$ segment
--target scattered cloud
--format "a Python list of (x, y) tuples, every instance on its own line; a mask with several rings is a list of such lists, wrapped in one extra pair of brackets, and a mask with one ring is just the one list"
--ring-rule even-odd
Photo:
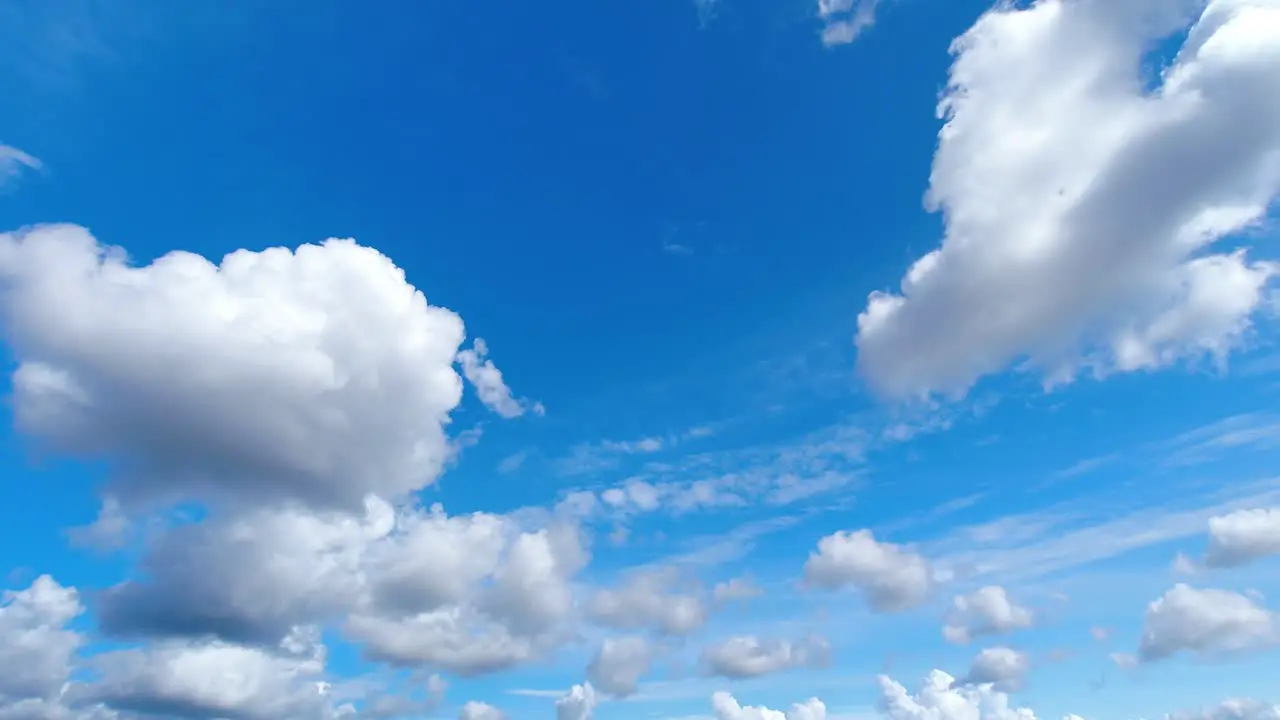
[(975, 637), (1001, 634), (1030, 627), (1034, 616), (1030, 610), (1011, 601), (1005, 589), (1000, 586), (986, 586), (967, 596), (955, 596), (952, 611), (943, 631), (944, 638), (955, 643), (967, 643)]
[(1211, 568), (1234, 567), (1268, 556), (1280, 554), (1280, 508), (1242, 510), (1224, 516), (1214, 517), (1209, 520), (1209, 542), (1204, 563)]
[(823, 24), (821, 38), (824, 45), (829, 47), (850, 44), (875, 23), (878, 0), (818, 0), (818, 15)]
[(1161, 660), (1182, 652), (1204, 655), (1236, 654), (1268, 646), (1280, 639), (1280, 628), (1273, 613), (1263, 608), (1246, 596), (1220, 589), (1198, 589), (1179, 583), (1147, 607), (1138, 656), (1145, 661)]
[(969, 670), (962, 682), (971, 685), (990, 685), (994, 690), (1002, 692), (1015, 692), (1022, 689), (1026, 675), (1031, 666), (1029, 654), (1006, 647), (994, 647), (981, 650), (973, 660)]
[(820, 667), (826, 665), (830, 658), (830, 645), (823, 637), (811, 636), (798, 641), (776, 640), (763, 640), (757, 637), (744, 635), (727, 638), (704, 648), (701, 657), (701, 663), (708, 673), (734, 679), (754, 677), (802, 667)]
[(901, 611), (918, 605), (927, 597), (934, 584), (933, 571), (923, 557), (908, 549), (891, 543), (877, 541), (870, 530), (864, 529), (852, 532), (841, 531), (821, 539), (815, 552), (811, 553), (804, 567), (804, 579), (810, 586), (822, 589), (856, 588), (863, 594), (872, 609), (883, 612)]
[(711, 701), (716, 720), (827, 720), (827, 709), (824, 703), (816, 698), (811, 698), (805, 702), (793, 705), (787, 712), (773, 710), (760, 706), (742, 706), (733, 696), (726, 692), (717, 692), (712, 696)]
[(503, 418), (510, 419), (521, 416), (530, 408), (537, 415), (545, 414), (545, 410), (541, 404), (515, 398), (505, 383), (501, 372), (488, 357), (488, 346), (482, 338), (476, 338), (473, 342), (472, 348), (461, 350), (457, 353), (457, 359), (462, 369), (464, 377), (473, 385), (483, 404)]
[(43, 168), (43, 163), (37, 158), (17, 148), (8, 145), (0, 144), (0, 191), (10, 188), (21, 176), (26, 171), (31, 170), (38, 171)]

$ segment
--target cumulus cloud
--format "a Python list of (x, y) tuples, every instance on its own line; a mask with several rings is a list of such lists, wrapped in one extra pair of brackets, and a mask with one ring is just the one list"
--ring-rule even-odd
[(745, 635), (731, 637), (710, 645), (702, 652), (701, 661), (705, 669), (712, 674), (735, 679), (759, 676), (797, 667), (816, 667), (824, 665), (830, 660), (830, 644), (822, 637), (810, 636), (799, 641), (775, 640), (763, 640), (754, 636)]
[(459, 720), (507, 720), (508, 716), (506, 713), (491, 705), (477, 701), (468, 701), (461, 709), (459, 716)]
[(557, 720), (590, 720), (598, 703), (597, 695), (591, 683), (587, 682), (581, 685), (575, 685), (555, 702)]
[(1246, 596), (1220, 589), (1199, 589), (1178, 583), (1161, 597), (1150, 603), (1146, 612), (1139, 652), (1141, 660), (1154, 661), (1170, 657), (1180, 652), (1208, 655), (1241, 653), (1273, 644), (1280, 638), (1274, 614), (1262, 607)]
[(962, 682), (971, 685), (991, 685), (995, 690), (1003, 692), (1015, 692), (1023, 687), (1027, 673), (1030, 668), (1030, 659), (1027, 653), (1014, 650), (1007, 647), (995, 647), (982, 650), (973, 660), (969, 670)]
[(653, 658), (653, 652), (648, 641), (642, 637), (606, 638), (590, 663), (587, 671), (590, 684), (608, 694), (617, 697), (626, 697), (635, 693), (640, 678), (649, 672)]
[(58, 717), (63, 710), (61, 693), (71, 674), (73, 660), (83, 641), (82, 636), (67, 626), (84, 611), (76, 589), (62, 586), (48, 575), (38, 577), (26, 590), (5, 591), (0, 602), (0, 717)]
[(826, 706), (820, 699), (812, 698), (802, 703), (795, 704), (786, 712), (774, 710), (761, 706), (741, 706), (733, 696), (726, 692), (718, 692), (712, 695), (711, 701), (716, 720), (825, 720), (827, 716)]
[(1234, 567), (1268, 556), (1280, 554), (1280, 509), (1269, 508), (1238, 511), (1227, 515), (1211, 518), (1209, 522), (1209, 543), (1204, 563), (1210, 568)]
[[(1280, 186), (1280, 9), (1268, 0), (1227, 0), (1117, 3), (1100, 0), (1040, 0), (1029, 4), (999, 3), (952, 45), (955, 57), (938, 112), (945, 118), (930, 178), (927, 205), (942, 212), (946, 230), (941, 246), (913, 263), (897, 292), (874, 292), (857, 320), (858, 369), (878, 391), (894, 396), (964, 392), (981, 376), (996, 373), (1021, 360), (1051, 383), (1069, 380), (1084, 370), (1099, 374), (1154, 369), (1201, 357), (1221, 361), (1243, 340), (1278, 268), (1223, 242), (1262, 221)], [(1147, 90), (1147, 50), (1183, 29), (1189, 30), (1175, 58)]]
[(811, 553), (804, 567), (804, 579), (810, 586), (823, 589), (854, 587), (860, 591), (874, 610), (885, 612), (901, 611), (916, 606), (927, 597), (933, 585), (932, 570), (924, 558), (904, 547), (890, 543), (877, 541), (870, 530), (863, 529), (853, 532), (841, 531), (820, 539), (816, 552)]
[(1002, 634), (1017, 629), (1029, 628), (1033, 623), (1032, 611), (1013, 602), (1004, 588), (999, 586), (986, 586), (967, 596), (956, 596), (953, 600), (953, 609), (943, 630), (944, 637), (951, 642), (963, 644), (978, 636)]
[(702, 627), (708, 615), (703, 600), (698, 594), (676, 587), (679, 578), (675, 570), (668, 568), (642, 570), (631, 574), (619, 588), (598, 590), (588, 601), (585, 608), (589, 617), (597, 623), (610, 627), (629, 630), (651, 628), (668, 635), (685, 635)]
[(167, 503), (194, 499), (248, 504), (284, 500), (316, 506), (358, 508), (369, 493), (396, 500), (434, 481), (453, 452), (444, 430), (463, 390), (454, 366), (464, 335), (462, 319), (449, 310), (432, 306), (388, 258), (351, 240), (330, 240), (318, 245), (230, 253), (217, 265), (197, 255), (174, 251), (142, 267), (128, 265), (123, 250), (102, 246), (83, 228), (58, 224), (0, 236), (0, 320), (20, 364), (12, 377), (16, 427), (55, 450), (109, 459), (118, 470), (111, 490), (119, 500)]
[(530, 406), (536, 414), (543, 414), (542, 404), (515, 398), (510, 389), (505, 383), (501, 372), (487, 356), (488, 350), (487, 345), (483, 339), (475, 338), (472, 348), (459, 351), (457, 357), (462, 369), (464, 377), (474, 386), (482, 403), (491, 410), (504, 418), (510, 419), (523, 415)]
[(1228, 699), (1214, 706), (1191, 711), (1184, 711), (1170, 714), (1166, 716), (1166, 720), (1280, 720), (1280, 706), (1251, 699)]
[(298, 629), (274, 652), (219, 642), (161, 642), (145, 648), (109, 652), (95, 657), (92, 664), (102, 677), (81, 691), (83, 696), (121, 711), (189, 717), (233, 717), (248, 720), (274, 720), (278, 718), (335, 718), (337, 711), (330, 702), (324, 677), (325, 652), (315, 629)]
[(1035, 713), (1027, 708), (1012, 708), (1008, 695), (988, 684), (970, 686), (957, 684), (954, 678), (941, 670), (934, 670), (924, 679), (918, 692), (913, 695), (902, 684), (882, 674), (878, 679), (880, 690), (880, 708), (890, 720), (970, 720), (981, 717), (985, 720), (1035, 720)]

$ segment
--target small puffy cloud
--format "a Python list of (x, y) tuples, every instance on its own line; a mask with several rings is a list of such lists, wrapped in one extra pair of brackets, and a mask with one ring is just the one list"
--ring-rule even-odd
[(1140, 658), (1145, 661), (1160, 660), (1182, 652), (1206, 655), (1231, 654), (1253, 650), (1275, 643), (1279, 638), (1275, 615), (1246, 596), (1220, 589), (1198, 589), (1179, 583), (1147, 607), (1139, 651)]
[(707, 617), (707, 611), (701, 596), (674, 587), (679, 578), (673, 569), (646, 569), (632, 574), (619, 588), (598, 590), (586, 603), (586, 612), (594, 622), (613, 628), (628, 630), (652, 628), (669, 635), (685, 635), (702, 627)]
[(1035, 720), (1035, 713), (1027, 708), (1012, 708), (1008, 695), (988, 684), (971, 686), (957, 684), (954, 678), (941, 670), (934, 670), (925, 678), (919, 691), (913, 695), (902, 684), (882, 674), (878, 679), (881, 694), (880, 709), (891, 720), (973, 720), (978, 717), (987, 720)]
[(811, 553), (804, 567), (804, 579), (810, 586), (823, 589), (856, 588), (865, 596), (872, 609), (883, 612), (901, 611), (916, 606), (927, 597), (933, 585), (933, 577), (928, 561), (905, 547), (886, 542), (878, 542), (870, 530), (863, 529), (853, 532), (841, 531), (820, 539), (816, 552)]
[(760, 706), (742, 706), (733, 696), (726, 692), (718, 692), (712, 695), (711, 702), (716, 720), (826, 720), (827, 712), (825, 704), (817, 698), (812, 698), (802, 703), (795, 704), (786, 712), (774, 710)]
[(1205, 558), (1206, 567), (1218, 568), (1239, 566), (1263, 557), (1280, 554), (1280, 509), (1262, 509), (1242, 510), (1227, 515), (1211, 518), (1209, 522), (1209, 543)]
[(1030, 668), (1029, 654), (1006, 647), (994, 647), (981, 650), (973, 660), (969, 670), (962, 682), (974, 685), (991, 684), (995, 690), (1003, 692), (1014, 692), (1022, 688), (1027, 673)]
[[(1066, 382), (1083, 372), (1103, 374), (1160, 369), (1184, 361), (1222, 361), (1246, 339), (1254, 315), (1265, 306), (1278, 265), (1254, 260), (1227, 240), (1262, 222), (1280, 190), (1280, 106), (1270, 100), (1280, 94), (1280, 7), (1257, 0), (1127, 3), (1044, 0), (1032, 3), (998, 3), (952, 44), (954, 60), (938, 109), (945, 121), (934, 158), (926, 204), (942, 213), (945, 229), (940, 247), (915, 260), (895, 291), (873, 292), (857, 322), (858, 367), (871, 386), (890, 397), (965, 392), (980, 378), (1015, 366), (1038, 372), (1046, 383)], [(1175, 59), (1160, 71), (1155, 89), (1145, 77), (1149, 49), (1173, 36), (1183, 38)]]
[(508, 720), (508, 714), (491, 705), (477, 701), (470, 701), (463, 705), (459, 714), (459, 720)]
[(951, 642), (963, 644), (978, 636), (1003, 634), (1011, 631), (1031, 627), (1034, 617), (1030, 610), (1013, 602), (1004, 588), (999, 586), (986, 586), (967, 596), (956, 596), (953, 601), (953, 609), (943, 630), (944, 637)]
[(823, 24), (821, 38), (824, 45), (829, 47), (848, 44), (857, 39), (862, 33), (873, 25), (879, 0), (818, 0), (818, 15)]
[(457, 357), (465, 378), (472, 384), (483, 404), (501, 417), (509, 419), (523, 415), (530, 406), (536, 414), (543, 414), (542, 405), (515, 398), (510, 389), (505, 383), (501, 372), (487, 356), (488, 350), (487, 345), (483, 339), (475, 338), (472, 348), (459, 351)]
[(744, 635), (731, 637), (704, 648), (701, 657), (702, 666), (711, 674), (735, 679), (754, 677), (800, 667), (818, 667), (826, 664), (830, 657), (829, 643), (823, 638), (812, 636), (799, 641), (773, 640), (763, 640), (757, 637)]
[(1166, 720), (1280, 720), (1280, 705), (1276, 705), (1251, 699), (1228, 699), (1215, 706), (1203, 708), (1191, 711), (1184, 711), (1170, 714), (1166, 716)]
[(635, 693), (640, 678), (649, 672), (653, 659), (653, 652), (648, 640), (643, 637), (606, 638), (589, 664), (587, 672), (591, 684), (605, 693), (617, 697), (626, 697)]
[(359, 508), (367, 494), (399, 499), (434, 481), (455, 451), (444, 430), (461, 397), (462, 383), (454, 368), (464, 333), (462, 320), (454, 312), (431, 305), (387, 256), (349, 240), (328, 240), (320, 245), (233, 252), (216, 264), (195, 254), (174, 251), (144, 266), (129, 265), (121, 249), (102, 246), (83, 228), (57, 224), (0, 236), (0, 326), (19, 363), (12, 380), (16, 427), (54, 450), (110, 460), (118, 470), (110, 491), (123, 503), (200, 501), (256, 506), (265, 501), (290, 501), (317, 507)]
[(749, 577), (741, 577), (718, 583), (714, 586), (712, 595), (715, 602), (721, 604), (730, 602), (748, 600), (763, 595), (764, 591)]
[(595, 709), (598, 704), (598, 697), (591, 683), (587, 682), (581, 685), (575, 685), (556, 701), (556, 720), (591, 720)]
[[(23, 717), (22, 709), (40, 709), (52, 715), (62, 710), (60, 702), (63, 687), (70, 678), (73, 660), (83, 641), (82, 636), (67, 626), (84, 611), (77, 589), (61, 586), (48, 575), (38, 577), (26, 590), (5, 591), (0, 602), (0, 717)], [(35, 713), (27, 717), (37, 717), (41, 713)]]

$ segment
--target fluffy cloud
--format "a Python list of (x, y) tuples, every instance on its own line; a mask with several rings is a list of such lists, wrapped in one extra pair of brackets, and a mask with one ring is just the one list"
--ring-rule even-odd
[(1022, 688), (1027, 673), (1030, 667), (1030, 658), (1026, 653), (1003, 647), (995, 647), (982, 650), (973, 660), (963, 682), (972, 685), (991, 685), (995, 690), (1003, 692), (1014, 692)]
[(825, 720), (827, 716), (826, 706), (818, 698), (811, 698), (805, 702), (793, 705), (789, 711), (784, 712), (757, 706), (742, 707), (733, 696), (726, 692), (716, 692), (711, 699), (716, 720)]
[(323, 679), (325, 654), (315, 631), (301, 630), (290, 636), (275, 652), (218, 642), (161, 642), (146, 649), (115, 651), (94, 657), (93, 665), (103, 677), (81, 691), (84, 697), (122, 711), (183, 717), (232, 717), (250, 720), (333, 718), (341, 712), (332, 707)]
[(515, 398), (505, 383), (501, 372), (487, 356), (488, 350), (487, 345), (481, 338), (476, 338), (472, 348), (460, 351), (457, 357), (466, 378), (475, 388), (480, 399), (485, 406), (502, 417), (510, 419), (523, 415), (528, 407), (532, 407), (535, 413), (542, 414), (543, 410), (542, 405)]
[(735, 636), (708, 646), (701, 655), (702, 665), (712, 674), (737, 679), (758, 676), (798, 667), (814, 667), (824, 665), (829, 661), (830, 649), (828, 642), (823, 638), (812, 636), (796, 642), (781, 640), (762, 640), (754, 636)]
[(1029, 708), (1012, 708), (1008, 695), (989, 685), (958, 686), (953, 677), (940, 670), (934, 670), (924, 680), (919, 691), (913, 695), (900, 683), (884, 675), (878, 677), (881, 694), (880, 707), (890, 720), (1018, 720), (1035, 720), (1035, 715)]
[(876, 11), (879, 0), (818, 0), (818, 14), (823, 23), (821, 36), (823, 44), (829, 47), (851, 43), (874, 24)]
[(1246, 596), (1219, 589), (1198, 589), (1179, 583), (1148, 605), (1138, 654), (1145, 661), (1160, 660), (1184, 651), (1199, 654), (1237, 653), (1259, 648), (1278, 641), (1277, 624), (1274, 615)]
[(474, 701), (469, 701), (461, 709), (459, 716), (459, 720), (507, 720), (508, 715), (497, 708), (482, 702)]
[(1209, 522), (1209, 543), (1205, 558), (1206, 566), (1216, 568), (1238, 566), (1266, 556), (1280, 554), (1280, 509), (1255, 509), (1238, 511), (1224, 516), (1211, 518)]
[(1167, 720), (1280, 720), (1280, 706), (1249, 699), (1229, 699), (1215, 706), (1192, 711), (1174, 713), (1166, 716)]
[(596, 622), (609, 627), (629, 630), (650, 627), (669, 635), (685, 635), (702, 627), (706, 620), (707, 612), (701, 596), (674, 588), (679, 579), (675, 571), (670, 569), (647, 569), (632, 574), (620, 588), (597, 591), (586, 604), (586, 612)]
[(55, 450), (111, 459), (120, 470), (111, 489), (121, 500), (171, 502), (194, 499), (248, 503), (285, 499), (322, 507), (358, 508), (369, 493), (395, 500), (434, 481), (452, 453), (444, 428), (461, 397), (462, 382), (454, 369), (465, 330), (454, 312), (430, 305), (386, 256), (348, 240), (329, 240), (319, 245), (231, 253), (218, 265), (191, 253), (172, 252), (143, 267), (129, 266), (121, 249), (103, 247), (81, 227), (45, 226), (0, 237), (0, 317), (20, 364), (13, 377), (16, 424)]
[[(874, 292), (858, 320), (859, 369), (875, 388), (891, 396), (964, 391), (977, 379), (1024, 359), (1051, 382), (1067, 381), (1084, 368), (1101, 373), (1160, 368), (1191, 357), (1221, 358), (1242, 341), (1278, 267), (1218, 242), (1261, 221), (1280, 188), (1280, 24), (1280, 9), (1270, 0), (1157, 1), (1039, 0), (1031, 5), (1000, 3), (954, 43), (955, 60), (938, 110), (945, 119), (931, 173), (928, 205), (943, 212), (946, 233), (940, 248), (918, 259), (907, 272), (897, 293)], [(1148, 91), (1147, 50), (1183, 29), (1190, 29), (1177, 55)]]
[(588, 666), (588, 677), (591, 684), (606, 693), (616, 697), (625, 697), (635, 693), (640, 678), (649, 672), (653, 658), (653, 653), (648, 641), (642, 637), (606, 638)]
[(588, 682), (581, 685), (575, 685), (555, 702), (557, 720), (590, 720), (598, 703), (597, 695), (592, 685)]
[(953, 601), (953, 610), (943, 630), (944, 637), (954, 643), (967, 643), (974, 637), (1006, 633), (1012, 630), (1031, 627), (1033, 616), (1031, 611), (1011, 601), (1005, 589), (999, 586), (986, 586), (967, 596), (956, 596)]
[(0, 603), (0, 717), (56, 717), (61, 710), (61, 697), (64, 686), (70, 678), (73, 659), (82, 643), (82, 636), (66, 626), (84, 611), (75, 588), (63, 587), (47, 575), (38, 578), (25, 590), (5, 592)]
[(863, 529), (853, 532), (841, 531), (820, 539), (816, 552), (811, 553), (804, 567), (805, 581), (811, 586), (824, 589), (854, 587), (861, 591), (874, 610), (888, 612), (905, 610), (925, 600), (933, 585), (932, 570), (924, 558), (906, 548), (887, 542), (878, 542), (870, 530)]

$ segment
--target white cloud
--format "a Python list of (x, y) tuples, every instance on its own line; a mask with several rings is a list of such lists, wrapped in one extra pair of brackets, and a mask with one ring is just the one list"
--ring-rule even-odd
[(675, 570), (667, 568), (636, 570), (618, 589), (603, 589), (596, 592), (589, 600), (586, 606), (587, 615), (596, 622), (609, 627), (630, 630), (650, 627), (669, 635), (685, 635), (702, 627), (708, 617), (705, 605), (700, 595), (673, 587), (680, 580)]
[(1173, 713), (1166, 716), (1166, 720), (1280, 720), (1280, 705), (1275, 705), (1251, 699), (1228, 699), (1215, 706), (1196, 710)]
[(879, 0), (818, 0), (818, 15), (824, 24), (821, 34), (823, 44), (829, 47), (851, 43), (874, 24), (877, 7)]
[(33, 710), (31, 717), (38, 717), (37, 709), (52, 715), (62, 711), (61, 700), (62, 689), (70, 678), (73, 660), (83, 641), (82, 636), (67, 626), (84, 611), (76, 588), (63, 587), (47, 575), (38, 577), (26, 590), (5, 591), (0, 602), (0, 717), (21, 716), (20, 711)]
[(1140, 657), (1146, 661), (1160, 660), (1184, 652), (1206, 655), (1239, 653), (1260, 648), (1276, 642), (1278, 626), (1273, 614), (1246, 596), (1220, 589), (1197, 589), (1184, 584), (1177, 584), (1147, 607), (1139, 651)]
[(1002, 692), (1014, 692), (1022, 688), (1027, 674), (1030, 668), (1029, 654), (1006, 647), (994, 647), (981, 650), (974, 658), (963, 682), (975, 685), (990, 685), (996, 690)]
[(0, 315), (7, 338), (20, 363), (13, 377), (16, 426), (56, 450), (112, 459), (121, 471), (111, 487), (119, 501), (173, 502), (197, 498), (234, 504), (286, 499), (314, 505), (359, 508), (368, 493), (397, 499), (434, 481), (453, 452), (443, 430), (462, 393), (454, 365), (464, 334), (462, 321), (454, 312), (430, 305), (386, 256), (348, 240), (227, 255), (219, 266), (191, 253), (172, 252), (143, 267), (127, 266), (122, 250), (102, 247), (82, 228), (57, 224), (0, 236)]
[(821, 637), (811, 636), (795, 642), (783, 640), (762, 640), (754, 636), (745, 635), (731, 637), (708, 646), (702, 653), (701, 662), (708, 672), (714, 675), (735, 679), (754, 677), (800, 667), (821, 667), (830, 660), (830, 647), (828, 642)]
[(8, 187), (27, 170), (33, 170), (40, 171), (43, 167), (43, 163), (37, 158), (17, 148), (8, 145), (0, 144), (0, 192)]
[(579, 685), (575, 685), (555, 702), (557, 720), (590, 720), (598, 703), (598, 697), (590, 682)]
[(169, 715), (195, 717), (234, 717), (249, 720), (274, 720), (281, 718), (324, 718), (336, 716), (323, 682), (325, 651), (318, 643), (318, 631), (299, 631), (274, 652), (219, 642), (160, 642), (145, 649), (113, 651), (95, 657), (92, 662), (102, 677), (81, 689), (83, 696), (122, 711), (146, 713), (159, 711)]
[(1280, 509), (1263, 509), (1241, 510), (1228, 515), (1211, 518), (1209, 522), (1209, 543), (1205, 559), (1206, 566), (1215, 568), (1238, 566), (1266, 556), (1280, 554)]
[[(1210, 0), (1197, 22), (1193, 13), (1201, 1), (1108, 3), (1095, 0), (1040, 0), (1029, 5), (998, 4), (953, 45), (955, 59), (939, 109), (945, 117), (931, 176), (927, 203), (943, 212), (946, 228), (942, 246), (914, 262), (897, 293), (873, 292), (858, 321), (859, 369), (878, 391), (899, 396), (964, 391), (981, 376), (997, 373), (1023, 358), (1050, 383), (1069, 380), (1084, 368), (1100, 374), (1166, 367), (1184, 359), (1222, 359), (1242, 341), (1277, 269), (1217, 243), (1261, 221), (1280, 188), (1280, 84), (1280, 12), (1271, 0)], [(1143, 91), (1144, 53), (1158, 41), (1190, 26), (1190, 33), (1152, 91)]]
[(712, 705), (716, 720), (827, 720), (827, 710), (825, 704), (817, 698), (811, 698), (805, 702), (793, 705), (789, 711), (783, 712), (760, 706), (741, 706), (737, 700), (727, 692), (716, 692), (711, 699)]
[(1035, 713), (1027, 708), (1011, 708), (1009, 696), (989, 685), (958, 686), (953, 677), (940, 670), (934, 670), (924, 680), (919, 691), (913, 696), (904, 686), (887, 676), (879, 676), (881, 696), (880, 707), (887, 717), (891, 720), (1035, 720)]
[(737, 601), (743, 601), (758, 597), (764, 594), (764, 590), (754, 583), (750, 577), (741, 577), (718, 583), (714, 586), (712, 596), (716, 603), (727, 603)]
[(606, 638), (588, 666), (588, 678), (593, 686), (612, 696), (619, 697), (626, 697), (635, 693), (640, 678), (649, 672), (653, 659), (653, 652), (648, 641), (644, 637)]
[(459, 716), (459, 720), (507, 720), (508, 716), (506, 713), (491, 705), (477, 701), (468, 701), (461, 709)]
[(852, 532), (841, 531), (820, 539), (816, 552), (811, 553), (804, 567), (805, 581), (814, 588), (833, 589), (851, 586), (862, 592), (873, 609), (884, 612), (901, 611), (917, 605), (925, 599), (933, 586), (932, 571), (924, 558), (908, 549), (888, 542), (877, 542), (870, 530), (864, 529)]
[(487, 356), (488, 350), (487, 345), (483, 339), (475, 338), (472, 348), (459, 351), (457, 357), (465, 378), (474, 386), (483, 404), (491, 410), (504, 418), (509, 419), (522, 416), (530, 406), (536, 414), (543, 414), (544, 410), (541, 404), (515, 398), (510, 389), (505, 383), (501, 372)]
[(942, 634), (951, 642), (963, 644), (978, 636), (1002, 634), (1013, 630), (1031, 627), (1033, 620), (1033, 612), (1011, 601), (1004, 587), (998, 586), (986, 586), (967, 596), (956, 596), (953, 600), (953, 609)]

